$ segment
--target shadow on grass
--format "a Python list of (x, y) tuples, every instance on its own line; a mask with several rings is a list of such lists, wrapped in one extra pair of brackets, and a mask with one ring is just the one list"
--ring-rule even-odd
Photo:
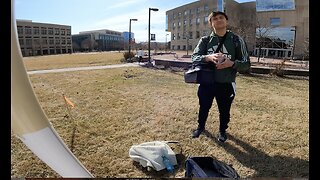
[[(229, 134), (228, 135), (228, 140), (224, 143), (219, 142), (210, 132), (206, 131), (205, 134), (215, 142), (223, 147), (226, 151), (234, 156), (242, 165), (247, 167), (256, 171), (255, 177), (280, 177), (309, 178), (309, 161), (303, 160), (298, 158), (294, 158), (285, 156), (270, 156), (258, 149), (253, 147), (247, 143)], [(233, 141), (244, 149), (242, 150), (229, 144), (228, 141)]]

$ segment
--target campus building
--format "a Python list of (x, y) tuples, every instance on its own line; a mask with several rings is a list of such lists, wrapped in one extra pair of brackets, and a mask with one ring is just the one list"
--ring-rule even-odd
[(172, 9), (166, 12), (166, 30), (171, 33), (171, 50), (181, 50), (192, 51), (196, 46), (199, 40), (202, 36), (209, 35), (211, 31), (208, 21), (208, 15), (213, 11), (223, 11), (229, 16), (229, 29), (243, 37), (247, 44), (250, 55), (278, 58), (293, 58), (293, 56), (297, 58), (305, 57), (308, 53), (309, 45), (309, 1), (301, 0), (259, 0), (243, 3), (238, 3), (233, 0), (197, 0), (197, 1)]
[(75, 52), (78, 51), (105, 51), (116, 50), (120, 50), (124, 49), (125, 43), (124, 45), (124, 40), (123, 33), (121, 32), (104, 29), (100, 29), (102, 30), (96, 30), (79, 32), (79, 34), (72, 35), (72, 46)]
[(32, 22), (32, 20), (16, 20), (18, 36), (21, 52), (23, 56), (29, 56), (44, 55), (57, 54), (72, 53), (71, 27), (72, 26), (54, 24), (44, 23)]
[[(171, 32), (171, 50), (193, 50), (196, 46), (200, 38), (203, 36), (209, 35), (211, 31), (210, 25), (208, 21), (208, 15), (213, 11), (217, 11), (217, 10), (225, 12), (229, 17), (229, 29), (239, 34), (241, 34), (248, 44), (249, 51), (253, 51), (255, 42), (255, 31), (256, 13), (255, 2), (249, 2), (240, 4), (232, 0), (199, 0), (192, 3), (187, 4), (170, 10), (166, 12), (166, 25), (167, 31)], [(245, 16), (242, 12), (246, 12)]]

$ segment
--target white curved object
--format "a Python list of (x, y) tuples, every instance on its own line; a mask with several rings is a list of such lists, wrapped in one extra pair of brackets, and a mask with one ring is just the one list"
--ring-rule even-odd
[(14, 11), (14, 0), (12, 0), (11, 3), (11, 60), (11, 126), (14, 134), (38, 157), (56, 172), (63, 177), (76, 178), (90, 178), (94, 177), (90, 173), (80, 162), (67, 147), (51, 125), (48, 120), (36, 97), (32, 87), (24, 65), (22, 60), (22, 56), (18, 40), (16, 23)]

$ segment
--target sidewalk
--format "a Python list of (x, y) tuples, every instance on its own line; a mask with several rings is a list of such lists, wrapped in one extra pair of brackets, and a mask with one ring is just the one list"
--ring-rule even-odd
[(68, 68), (54, 69), (46, 70), (42, 70), (28, 71), (27, 74), (39, 74), (50, 73), (65, 72), (72, 71), (87, 70), (104, 69), (113, 68), (130, 67), (136, 67), (140, 66), (139, 63), (127, 63), (123, 64), (108, 65), (102, 66), (92, 66), (84, 67)]

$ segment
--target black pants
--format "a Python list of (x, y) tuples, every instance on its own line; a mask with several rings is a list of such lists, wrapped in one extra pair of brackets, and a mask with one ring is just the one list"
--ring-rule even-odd
[(139, 63), (142, 62), (142, 56), (139, 56), (138, 61)]
[(207, 120), (208, 114), (213, 102), (213, 99), (216, 98), (216, 101), (218, 106), (219, 114), (219, 118), (220, 122), (219, 129), (220, 132), (225, 132), (228, 127), (228, 124), (230, 120), (230, 111), (231, 105), (235, 96), (235, 83), (215, 83), (211, 85), (207, 85), (201, 84), (198, 89), (198, 96), (200, 108), (199, 107), (198, 124), (199, 122), (198, 128), (205, 128), (205, 125)]

